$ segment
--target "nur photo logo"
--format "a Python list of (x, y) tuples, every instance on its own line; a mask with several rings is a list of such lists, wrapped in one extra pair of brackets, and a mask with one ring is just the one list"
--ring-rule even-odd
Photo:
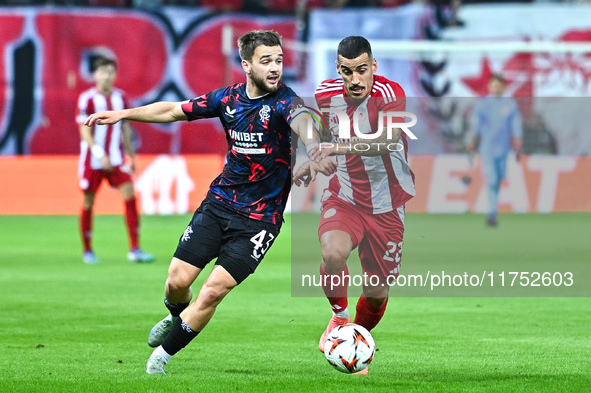
[[(321, 130), (330, 130), (334, 143), (352, 143), (345, 147), (359, 151), (369, 150), (371, 145), (385, 145), (385, 148), (391, 151), (400, 151), (404, 148), (401, 143), (389, 141), (398, 140), (395, 130), (399, 129), (411, 139), (418, 139), (416, 135), (409, 129), (418, 123), (416, 115), (410, 112), (392, 111), (387, 112), (379, 111), (377, 117), (377, 127), (374, 131), (368, 126), (367, 117), (367, 112), (363, 110), (357, 110), (353, 113), (352, 120), (346, 110), (332, 107), (316, 109), (308, 106), (302, 106), (293, 118), (303, 113), (308, 114), (307, 135), (312, 139), (315, 125)], [(320, 143), (319, 149), (335, 147), (333, 143), (325, 142)], [(327, 119), (325, 113), (329, 114)], [(404, 121), (407, 117), (409, 121)]]

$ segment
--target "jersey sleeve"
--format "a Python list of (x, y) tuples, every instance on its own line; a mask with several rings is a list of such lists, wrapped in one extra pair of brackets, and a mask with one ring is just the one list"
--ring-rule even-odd
[(382, 88), (384, 92), (383, 95), (383, 103), (381, 103), (381, 110), (384, 112), (406, 112), (406, 97), (405, 93), (403, 89), (399, 84), (394, 82), (388, 81)]
[(201, 96), (194, 98), (182, 104), (182, 110), (187, 116), (189, 121), (206, 118), (218, 117), (219, 115), (220, 100), (224, 89), (218, 89)]
[(314, 96), (319, 109), (324, 108), (330, 107), (331, 97), (336, 94), (340, 94), (343, 88), (343, 84), (342, 80), (333, 79), (329, 79), (324, 81), (320, 83), (316, 89)]
[[(397, 83), (389, 80), (383, 77), (379, 77), (374, 83), (374, 89), (379, 92), (378, 105), (379, 111), (384, 113), (399, 112), (406, 112), (406, 95), (402, 87)], [(402, 116), (392, 116), (392, 123), (403, 124), (408, 123), (407, 117)], [(406, 135), (404, 132), (402, 138), (406, 139)]]
[(277, 105), (277, 109), (281, 116), (285, 119), (288, 124), (290, 124), (293, 118), (293, 114), (300, 108), (304, 107), (304, 102), (302, 98), (298, 96), (291, 89), (287, 88), (285, 94), (278, 100)]

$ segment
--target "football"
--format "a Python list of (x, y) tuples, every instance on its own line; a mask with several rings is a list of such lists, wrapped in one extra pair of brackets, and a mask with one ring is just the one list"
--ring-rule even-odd
[(336, 327), (329, 334), (324, 347), (324, 354), (329, 363), (337, 370), (344, 373), (355, 373), (367, 368), (373, 359), (375, 351), (375, 342), (369, 331), (357, 324), (349, 323), (348, 324)]

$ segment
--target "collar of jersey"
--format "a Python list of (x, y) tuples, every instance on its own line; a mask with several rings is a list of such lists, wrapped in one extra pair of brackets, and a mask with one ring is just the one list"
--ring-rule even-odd
[(252, 100), (254, 100), (262, 98), (270, 94), (269, 92), (263, 95), (255, 97), (250, 97), (246, 84), (245, 85), (245, 92), (248, 98)]

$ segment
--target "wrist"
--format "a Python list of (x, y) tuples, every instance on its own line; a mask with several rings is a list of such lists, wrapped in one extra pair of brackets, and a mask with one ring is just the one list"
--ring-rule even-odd
[(311, 142), (304, 147), (306, 147), (306, 151), (309, 158), (311, 153), (319, 144), (318, 142)]
[(91, 147), (91, 152), (94, 157), (100, 160), (101, 159), (106, 155), (105, 151), (102, 146), (96, 145), (96, 144)]

